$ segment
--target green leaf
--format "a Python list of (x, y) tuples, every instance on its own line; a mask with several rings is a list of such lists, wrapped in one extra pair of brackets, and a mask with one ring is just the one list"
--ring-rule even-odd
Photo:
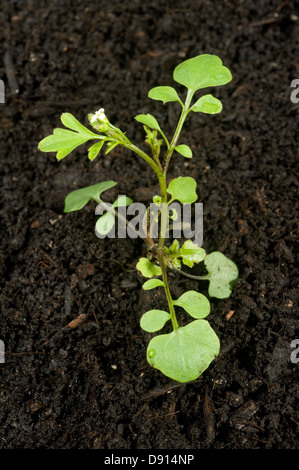
[(169, 183), (167, 190), (168, 193), (172, 196), (172, 200), (177, 200), (183, 203), (192, 203), (197, 200), (196, 187), (196, 182), (193, 178), (189, 177), (182, 177), (180, 176)]
[(147, 312), (141, 317), (140, 324), (141, 328), (146, 331), (151, 333), (154, 332), (158, 331), (163, 328), (166, 322), (170, 319), (170, 315), (168, 312), (161, 310), (151, 310)]
[(87, 187), (76, 190), (68, 194), (65, 199), (65, 205), (64, 212), (68, 213), (79, 210), (83, 207), (92, 199), (98, 202), (101, 202), (100, 195), (105, 191), (111, 188), (117, 184), (116, 182), (112, 181), (105, 181), (100, 183)]
[(96, 135), (78, 121), (72, 114), (68, 113), (63, 113), (61, 116), (61, 121), (64, 125), (66, 127), (73, 130), (78, 132), (79, 134), (88, 136), (92, 138)]
[(174, 268), (179, 269), (181, 268), (181, 261), (177, 258), (182, 255), (180, 255), (180, 249), (178, 240), (174, 240), (172, 245), (168, 249), (165, 245), (164, 247), (167, 258), (169, 257), (170, 258), (166, 260), (168, 264), (170, 262), (173, 266)]
[(96, 158), (100, 151), (104, 143), (103, 139), (102, 141), (96, 143), (92, 145), (89, 149), (88, 154), (88, 158), (92, 161)]
[(210, 303), (208, 299), (202, 294), (198, 292), (190, 290), (186, 292), (180, 296), (177, 300), (173, 301), (173, 304), (181, 307), (194, 318), (205, 318), (210, 312)]
[(162, 286), (164, 287), (165, 285), (163, 281), (159, 279), (150, 279), (143, 284), (142, 288), (145, 290), (150, 290), (160, 286)]
[(187, 240), (183, 245), (180, 250), (180, 253), (184, 264), (190, 267), (193, 267), (194, 263), (199, 263), (203, 261), (206, 257), (206, 253), (204, 249), (199, 247), (194, 243), (190, 240)]
[(126, 196), (121, 196), (117, 198), (112, 205), (113, 208), (122, 207), (128, 206), (133, 203), (133, 200), (130, 198)]
[(162, 273), (162, 271), (160, 267), (151, 262), (147, 259), (147, 258), (144, 257), (140, 258), (136, 266), (137, 269), (141, 272), (144, 277), (148, 277), (149, 278), (156, 276), (160, 276)]
[[(156, 130), (160, 133), (164, 140), (168, 148), (169, 148), (169, 144), (168, 140), (162, 131), (157, 121), (152, 115), (148, 114), (145, 115), (141, 114), (142, 115), (137, 115), (135, 118), (137, 121), (151, 128)], [(160, 141), (159, 146), (160, 148), (161, 143)], [(150, 145), (152, 145), (151, 142)]]
[(155, 100), (159, 100), (163, 102), (163, 104), (169, 102), (178, 101), (181, 105), (182, 103), (178, 95), (176, 90), (172, 87), (168, 86), (159, 86), (150, 90), (148, 94), (148, 97)]
[(209, 286), (209, 295), (220, 299), (229, 297), (231, 293), (233, 286), (236, 281), (238, 277), (238, 269), (234, 262), (221, 253), (216, 251), (207, 255), (204, 262), (207, 270), (209, 274), (202, 279), (208, 279), (210, 283)]
[(207, 321), (201, 319), (194, 321), (183, 327), (179, 328), (168, 334), (158, 335), (151, 339), (147, 349), (147, 359), (150, 365), (159, 370), (166, 376), (172, 379), (182, 383), (188, 382), (197, 379), (209, 366), (212, 361), (219, 353), (220, 345), (218, 337)]
[(203, 54), (187, 60), (178, 65), (175, 69), (173, 75), (175, 81), (185, 86), (194, 93), (197, 90), (207, 87), (223, 85), (231, 81), (232, 77), (230, 72), (222, 63), (221, 59), (215, 55)]
[(104, 139), (105, 137), (94, 133), (89, 130), (78, 121), (74, 116), (69, 113), (63, 113), (61, 117), (62, 123), (71, 130), (59, 128), (54, 129), (53, 134), (44, 138), (39, 142), (38, 147), (42, 152), (57, 152), (56, 156), (58, 160), (65, 158), (75, 148), (92, 139)]
[(180, 255), (180, 251), (179, 242), (177, 239), (175, 239), (172, 244), (169, 248), (169, 253), (172, 254), (179, 256)]
[(221, 101), (214, 97), (210, 94), (207, 94), (198, 99), (194, 105), (190, 108), (190, 111), (196, 112), (200, 112), (208, 114), (216, 114), (221, 112), (222, 110), (222, 105)]
[(153, 196), (153, 201), (155, 204), (156, 205), (159, 207), (161, 204), (162, 200), (161, 196), (157, 195)]
[(115, 217), (112, 213), (108, 212), (103, 215), (97, 220), (95, 228), (96, 232), (102, 235), (107, 235), (112, 229), (115, 223)]
[(181, 262), (178, 258), (174, 258), (171, 260), (171, 264), (172, 264), (174, 268), (179, 269), (181, 269)]
[(175, 147), (175, 150), (182, 155), (187, 158), (192, 158), (192, 151), (190, 147), (184, 144), (182, 144)]
[(161, 132), (161, 129), (156, 119), (150, 114), (145, 114), (147, 115), (140, 114), (135, 117), (136, 120), (141, 123), (148, 126), (149, 127), (158, 131)]

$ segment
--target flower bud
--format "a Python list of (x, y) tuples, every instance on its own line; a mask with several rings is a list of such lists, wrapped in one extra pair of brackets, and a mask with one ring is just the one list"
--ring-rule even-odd
[(103, 132), (107, 131), (109, 127), (109, 121), (105, 114), (104, 110), (105, 109), (101, 108), (93, 114), (89, 114), (88, 116), (90, 124), (97, 130)]

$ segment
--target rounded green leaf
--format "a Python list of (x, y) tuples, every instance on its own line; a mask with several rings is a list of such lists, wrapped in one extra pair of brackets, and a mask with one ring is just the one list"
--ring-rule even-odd
[(210, 312), (210, 303), (208, 299), (202, 294), (198, 292), (194, 291), (188, 291), (181, 295), (177, 300), (173, 301), (173, 304), (181, 307), (194, 318), (200, 319), (201, 318), (205, 318)]
[(133, 203), (133, 200), (130, 198), (126, 196), (119, 196), (114, 202), (112, 205), (113, 208), (122, 207), (128, 206)]
[(222, 110), (222, 105), (221, 101), (214, 97), (210, 94), (207, 94), (198, 99), (194, 105), (190, 108), (190, 110), (196, 112), (200, 112), (208, 114), (216, 114), (221, 112)]
[(160, 286), (162, 286), (164, 287), (165, 285), (163, 281), (159, 279), (150, 279), (143, 284), (142, 288), (145, 290), (150, 290)]
[(203, 54), (190, 59), (188, 59), (180, 64), (175, 68), (173, 76), (175, 81), (185, 86), (193, 92), (206, 87), (223, 85), (231, 81), (232, 77), (229, 69), (222, 65), (221, 59), (217, 55)]
[(150, 90), (148, 94), (148, 97), (155, 100), (159, 100), (163, 102), (163, 104), (170, 102), (177, 101), (181, 103), (181, 101), (178, 95), (176, 90), (172, 87), (168, 86), (159, 86)]
[(187, 158), (192, 158), (192, 151), (190, 147), (184, 144), (182, 144), (175, 147), (175, 150), (182, 155)]
[(147, 115), (140, 114), (135, 117), (136, 120), (141, 123), (151, 128), (159, 131), (160, 133), (161, 131), (161, 129), (156, 119), (150, 114), (145, 114)]
[(65, 203), (64, 212), (68, 213), (74, 211), (79, 210), (83, 207), (92, 199), (98, 202), (101, 201), (100, 197), (103, 192), (111, 188), (117, 184), (116, 182), (112, 181), (106, 181), (87, 187), (76, 190), (68, 194), (65, 199)]
[(141, 328), (146, 331), (151, 333), (154, 332), (158, 331), (163, 328), (166, 322), (170, 319), (170, 315), (168, 312), (161, 310), (151, 310), (147, 312), (141, 317), (140, 324)]
[(198, 263), (202, 262), (205, 258), (206, 257), (206, 253), (204, 249), (198, 246), (190, 240), (187, 240), (182, 246), (180, 250), (180, 255), (184, 264), (189, 267), (193, 267), (194, 263)]
[(196, 182), (193, 178), (189, 177), (183, 177), (179, 176), (181, 177), (176, 178), (170, 182), (166, 191), (172, 196), (172, 200), (177, 200), (183, 203), (192, 203), (197, 200), (196, 187)]
[(172, 379), (182, 383), (188, 382), (197, 379), (208, 367), (215, 357), (219, 354), (220, 344), (218, 337), (214, 331), (206, 320), (196, 320), (183, 327), (179, 328), (168, 334), (158, 335), (151, 339), (147, 349), (147, 359), (150, 365), (159, 370), (166, 376)]
[(96, 232), (102, 235), (107, 235), (112, 229), (115, 223), (115, 218), (113, 214), (109, 212), (108, 212), (103, 215), (97, 220), (95, 228)]
[(212, 297), (219, 298), (220, 299), (229, 297), (231, 293), (234, 284), (238, 277), (238, 269), (234, 262), (221, 253), (216, 251), (207, 255), (204, 262), (208, 273), (204, 278), (209, 280), (209, 295)]
[(148, 277), (150, 278), (156, 276), (162, 275), (162, 271), (160, 267), (151, 262), (147, 258), (143, 257), (141, 258), (140, 258), (136, 266), (137, 269), (141, 272), (144, 277)]

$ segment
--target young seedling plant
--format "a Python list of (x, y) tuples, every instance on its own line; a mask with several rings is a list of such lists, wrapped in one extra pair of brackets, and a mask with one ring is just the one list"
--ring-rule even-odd
[[(184, 204), (193, 204), (197, 199), (195, 179), (187, 176), (180, 176), (167, 183), (167, 171), (173, 154), (192, 159), (192, 150), (188, 145), (178, 142), (185, 120), (190, 113), (218, 114), (222, 111), (222, 103), (210, 93), (193, 100), (195, 93), (205, 88), (224, 85), (231, 81), (232, 77), (230, 72), (216, 55), (203, 54), (180, 63), (175, 69), (173, 75), (174, 81), (188, 89), (183, 101), (172, 86), (159, 86), (150, 90), (148, 94), (149, 98), (167, 103), (176, 101), (181, 109), (177, 125), (172, 139), (168, 140), (155, 117), (150, 114), (139, 114), (134, 118), (145, 127), (146, 141), (150, 148), (150, 155), (129, 140), (125, 133), (110, 122), (103, 109), (88, 116), (93, 132), (83, 125), (70, 113), (62, 113), (61, 121), (65, 128), (55, 128), (52, 135), (43, 139), (39, 144), (39, 149), (44, 152), (57, 152), (57, 159), (61, 160), (79, 146), (90, 141), (95, 141), (88, 151), (88, 158), (93, 161), (105, 146), (105, 156), (118, 146), (122, 146), (138, 155), (151, 167), (159, 182), (160, 194), (153, 195), (153, 201), (158, 210), (154, 222), (158, 224), (158, 237), (152, 237), (152, 228), (149, 223), (150, 217), (150, 207), (146, 211), (144, 219), (146, 229), (143, 238), (147, 245), (147, 255), (139, 259), (136, 267), (147, 279), (142, 286), (144, 290), (164, 289), (169, 310), (152, 309), (143, 314), (140, 321), (141, 328), (154, 335), (147, 346), (147, 360), (150, 365), (159, 370), (167, 377), (182, 383), (195, 380), (204, 372), (219, 353), (220, 345), (218, 337), (206, 319), (210, 312), (210, 302), (206, 296), (194, 290), (187, 291), (178, 298), (173, 298), (169, 287), (168, 270), (174, 270), (183, 274), (182, 264), (190, 268), (199, 263), (204, 263), (206, 275), (196, 277), (209, 282), (208, 295), (220, 299), (230, 297), (233, 285), (238, 277), (238, 269), (234, 263), (218, 250), (207, 255), (205, 250), (189, 239), (182, 244), (176, 238), (169, 247), (166, 242), (169, 218), (175, 219), (175, 211), (169, 211), (169, 205), (174, 201)], [(131, 199), (121, 195), (109, 208), (102, 199), (102, 194), (117, 184), (111, 180), (73, 191), (66, 196), (64, 212), (80, 211), (91, 199), (102, 205), (108, 210), (97, 220), (96, 231), (103, 236), (110, 232), (115, 223), (115, 217), (122, 217), (118, 209), (131, 204)], [(176, 312), (177, 307), (184, 309), (193, 320), (184, 326), (179, 325)], [(168, 321), (172, 324), (172, 332), (164, 334), (156, 334)]]

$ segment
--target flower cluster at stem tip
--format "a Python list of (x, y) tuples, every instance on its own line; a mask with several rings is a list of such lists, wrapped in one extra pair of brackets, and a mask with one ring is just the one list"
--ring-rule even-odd
[(93, 116), (91, 118), (91, 123), (93, 123), (97, 121), (104, 122), (108, 122), (108, 120), (105, 114), (105, 112), (104, 108), (100, 108), (99, 110), (95, 112)]

